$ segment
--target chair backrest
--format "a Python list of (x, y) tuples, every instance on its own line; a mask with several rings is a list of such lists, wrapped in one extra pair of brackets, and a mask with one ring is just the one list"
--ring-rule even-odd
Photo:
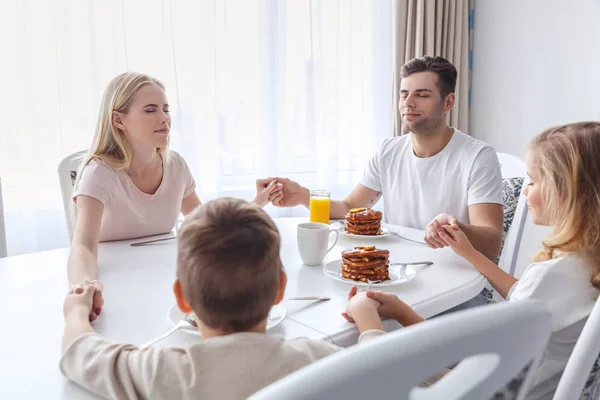
[[(551, 315), (540, 302), (529, 301), (495, 304), (460, 311), (392, 332), (373, 341), (354, 346), (347, 350), (325, 358), (294, 373), (268, 386), (250, 397), (254, 400), (289, 399), (443, 399), (489, 399), (520, 373), (523, 377), (518, 387), (515, 399), (522, 399), (530, 385), (535, 368), (549, 339), (551, 326)], [(461, 360), (461, 362), (432, 386), (422, 388), (417, 386), (437, 372)]]
[(503, 182), (504, 213), (503, 240), (503, 245), (499, 265), (507, 273), (514, 275), (523, 232), (527, 216), (527, 199), (522, 193), (522, 189), (528, 182), (526, 164), (520, 159), (514, 155), (503, 153), (497, 153), (501, 166)]
[(82, 150), (69, 155), (60, 162), (58, 168), (58, 173), (61, 192), (63, 204), (69, 237), (69, 241), (72, 241), (75, 226), (74, 215), (72, 211), (72, 196), (73, 190), (77, 176), (77, 172), (81, 163), (87, 154), (87, 150)]
[(0, 180), (0, 258), (3, 258), (7, 256), (7, 249), (6, 236), (5, 225), (4, 212), (3, 201), (2, 190), (1, 177)]
[(579, 398), (593, 400), (600, 398), (600, 339), (600, 302), (597, 301), (579, 337), (563, 373), (554, 396), (554, 400), (569, 400)]

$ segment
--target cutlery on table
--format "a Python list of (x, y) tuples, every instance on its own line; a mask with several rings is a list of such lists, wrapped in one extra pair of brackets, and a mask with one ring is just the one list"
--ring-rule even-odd
[(152, 340), (141, 345), (140, 348), (144, 348), (148, 347), (157, 342), (167, 337), (179, 329), (192, 326), (198, 326), (195, 320), (191, 314), (187, 314), (185, 318), (178, 322), (175, 326), (165, 333), (153, 339)]
[(376, 280), (372, 281), (370, 279), (367, 285), (364, 289), (365, 292), (369, 290), (373, 284), (378, 283), (380, 283), (384, 281), (382, 280)]
[(405, 280), (407, 279), (406, 274), (406, 267), (409, 265), (431, 265), (434, 263), (431, 261), (420, 261), (416, 262), (410, 262), (404, 263), (400, 262), (390, 263), (390, 266), (401, 266), (398, 270), (398, 272), (400, 279)]
[(419, 261), (415, 262), (396, 262), (390, 263), (390, 266), (401, 265), (407, 266), (412, 265), (431, 265), (434, 263), (431, 261)]
[(177, 236), (173, 236), (171, 237), (163, 238), (145, 241), (132, 243), (129, 245), (133, 247), (142, 246), (159, 242), (172, 240), (177, 238), (175, 237)]
[(429, 246), (424, 242), (423, 242), (411, 239), (403, 236), (396, 232), (390, 231), (389, 230), (389, 235), (394, 236), (406, 241), (416, 244), (424, 246)]
[(291, 297), (284, 299), (287, 300), (308, 300), (323, 301), (330, 300), (330, 297), (324, 296), (299, 296), (297, 297)]

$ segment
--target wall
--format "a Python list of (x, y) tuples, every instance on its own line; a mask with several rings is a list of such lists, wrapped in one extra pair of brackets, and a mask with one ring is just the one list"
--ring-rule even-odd
[[(554, 125), (583, 120), (600, 120), (600, 11), (600, 0), (475, 0), (475, 28), (473, 48), (473, 64), (470, 133), (494, 146), (497, 151), (511, 153), (523, 159), (530, 139), (542, 130)], [(521, 269), (528, 264), (529, 256), (535, 252), (547, 228), (534, 227), (528, 220), (525, 230), (518, 265)]]

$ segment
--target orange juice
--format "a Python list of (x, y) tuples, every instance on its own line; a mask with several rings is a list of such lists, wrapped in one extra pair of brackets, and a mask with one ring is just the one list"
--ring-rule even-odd
[(315, 193), (311, 192), (310, 203), (309, 207), (310, 211), (310, 222), (319, 222), (327, 224), (329, 223), (330, 209), (330, 197), (329, 192), (319, 193)]

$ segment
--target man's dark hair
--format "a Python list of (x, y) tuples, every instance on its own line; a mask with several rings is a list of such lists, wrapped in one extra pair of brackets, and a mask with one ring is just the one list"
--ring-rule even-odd
[(437, 85), (443, 100), (449, 94), (455, 92), (457, 77), (457, 70), (447, 59), (437, 56), (433, 57), (429, 56), (424, 56), (422, 57), (414, 58), (403, 65), (401, 69), (401, 77), (405, 78), (415, 73), (424, 72), (435, 72), (438, 76), (438, 81)]

